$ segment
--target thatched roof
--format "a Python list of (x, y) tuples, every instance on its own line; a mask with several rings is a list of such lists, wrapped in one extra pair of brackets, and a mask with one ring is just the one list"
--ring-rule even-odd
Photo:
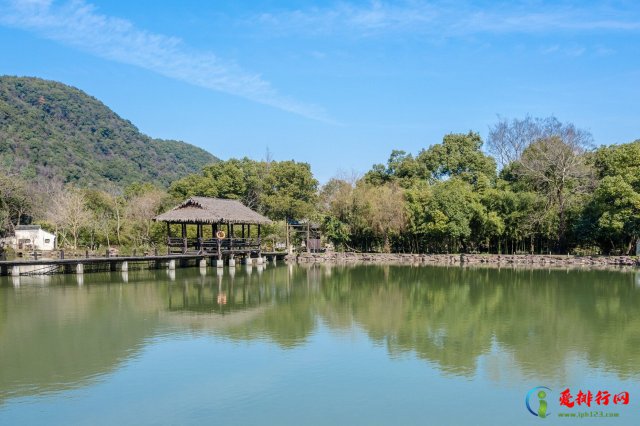
[(197, 223), (201, 224), (228, 223), (263, 224), (271, 224), (270, 220), (247, 207), (237, 200), (202, 197), (191, 197), (171, 210), (155, 217), (154, 220), (158, 221), (176, 223)]

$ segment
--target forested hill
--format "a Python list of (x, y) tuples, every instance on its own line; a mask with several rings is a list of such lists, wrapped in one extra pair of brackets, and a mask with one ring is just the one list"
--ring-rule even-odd
[(0, 76), (0, 170), (6, 173), (15, 173), (26, 179), (40, 177), (57, 178), (66, 183), (74, 183), (82, 187), (102, 187), (110, 181), (121, 187), (134, 182), (148, 182), (164, 186), (181, 177), (200, 170), (207, 164), (219, 161), (216, 157), (204, 150), (180, 141), (153, 139), (143, 134), (128, 120), (123, 119), (98, 100), (75, 88), (56, 82), (33, 78)]

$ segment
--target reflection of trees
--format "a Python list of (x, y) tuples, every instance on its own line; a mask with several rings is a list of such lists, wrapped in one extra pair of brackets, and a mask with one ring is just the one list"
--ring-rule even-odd
[[(545, 377), (558, 376), (575, 357), (582, 357), (593, 366), (599, 366), (625, 376), (640, 372), (634, 361), (640, 354), (640, 316), (636, 308), (640, 300), (640, 291), (634, 286), (633, 275), (614, 271), (554, 271), (515, 269), (471, 269), (465, 268), (382, 266), (330, 267), (308, 267), (301, 268), (269, 268), (258, 278), (254, 273), (249, 282), (241, 273), (231, 285), (226, 277), (221, 287), (237, 305), (210, 309), (215, 313), (247, 308), (246, 300), (254, 301), (250, 306), (266, 307), (263, 313), (214, 331), (229, 338), (247, 340), (267, 338), (285, 347), (293, 347), (304, 343), (315, 330), (317, 316), (332, 330), (346, 330), (356, 324), (366, 332), (372, 341), (385, 345), (392, 356), (412, 352), (454, 374), (470, 375), (476, 372), (478, 357), (491, 352), (496, 344), (522, 372)], [(217, 288), (214, 284), (205, 300), (215, 301)]]
[[(561, 377), (564, 367), (577, 358), (625, 377), (640, 373), (640, 367), (635, 362), (640, 356), (640, 288), (635, 287), (633, 274), (602, 271), (560, 271), (391, 266), (269, 267), (260, 274), (255, 268), (250, 275), (240, 267), (232, 277), (226, 268), (222, 277), (210, 273), (202, 277), (196, 269), (179, 271), (174, 281), (164, 272), (129, 272), (129, 284), (109, 284), (113, 275), (86, 275), (84, 287), (59, 285), (73, 276), (47, 286), (24, 286), (18, 289), (0, 287), (0, 400), (9, 396), (82, 385), (97, 375), (108, 373), (140, 347), (144, 340), (166, 325), (181, 334), (185, 330), (207, 332), (233, 340), (270, 340), (287, 349), (302, 346), (317, 329), (319, 321), (334, 332), (360, 327), (372, 341), (385, 346), (392, 357), (411, 352), (453, 374), (474, 375), (479, 358), (497, 348), (505, 355), (499, 359), (501, 369), (516, 368), (518, 372), (545, 377)], [(222, 291), (227, 298), (217, 298)]]
[[(494, 341), (504, 349), (510, 351), (523, 371), (543, 375), (555, 375), (575, 355), (582, 355), (590, 363), (616, 372), (624, 376), (638, 373), (640, 369), (634, 361), (640, 354), (640, 316), (637, 312), (640, 293), (634, 286), (632, 275), (608, 271), (562, 271), (392, 267), (386, 280), (383, 267), (358, 267), (333, 270), (332, 280), (323, 283), (323, 293), (331, 302), (322, 313), (329, 324), (335, 317), (335, 310), (351, 316), (375, 341), (384, 342), (392, 354), (412, 350), (420, 357), (437, 363), (445, 370), (463, 374), (473, 373), (479, 355), (489, 352)], [(347, 289), (351, 296), (343, 297)]]
[(105, 374), (113, 369), (139, 347), (145, 338), (153, 334), (157, 323), (152, 312), (159, 310), (154, 287), (114, 284), (106, 286), (66, 287), (60, 286), (33, 288), (24, 287), (15, 292), (0, 288), (2, 303), (2, 326), (0, 330), (0, 401), (8, 396), (15, 396), (37, 392), (55, 391), (63, 388), (83, 385), (97, 375)]

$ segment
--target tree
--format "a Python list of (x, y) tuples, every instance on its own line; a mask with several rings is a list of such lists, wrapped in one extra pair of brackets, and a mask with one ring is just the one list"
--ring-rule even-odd
[(390, 239), (392, 235), (400, 233), (406, 227), (406, 218), (404, 206), (404, 195), (403, 190), (396, 184), (390, 183), (385, 185), (369, 188), (368, 198), (371, 204), (369, 221), (373, 230), (382, 236), (384, 252), (390, 253), (391, 249)]
[(557, 118), (552, 116), (545, 118), (533, 118), (528, 115), (523, 119), (513, 119), (499, 118), (499, 122), (490, 128), (487, 144), (489, 152), (495, 156), (501, 168), (519, 160), (526, 149), (534, 142), (541, 139), (547, 139), (553, 137), (557, 137), (569, 144), (580, 146), (586, 148), (591, 144), (592, 138), (588, 132), (577, 128), (571, 123), (562, 124)]
[(444, 137), (442, 144), (433, 145), (428, 149), (421, 152), (418, 156), (417, 161), (422, 164), (429, 173), (432, 180), (439, 180), (457, 176), (471, 183), (476, 183), (481, 174), (494, 181), (496, 172), (496, 165), (494, 159), (484, 154), (481, 150), (483, 143), (478, 133), (469, 132), (468, 134), (449, 134)]
[(412, 155), (402, 150), (392, 150), (386, 166), (379, 164), (374, 165), (370, 171), (365, 174), (364, 181), (375, 186), (379, 186), (389, 182), (396, 182), (401, 186), (405, 188), (409, 187), (415, 179), (425, 176), (425, 171), (423, 165), (414, 159)]
[(640, 236), (640, 140), (631, 143), (599, 148), (588, 158), (595, 169), (599, 181), (592, 200), (585, 210), (584, 217), (581, 222), (581, 232), (595, 239), (598, 245), (606, 247), (605, 252), (617, 251), (629, 254), (633, 253), (634, 245)]
[(264, 191), (261, 198), (262, 210), (269, 217), (276, 220), (290, 218), (310, 218), (316, 211), (318, 181), (312, 176), (310, 165), (306, 163), (298, 163), (294, 161), (271, 162), (269, 172), (264, 179)]
[(35, 208), (34, 201), (34, 191), (23, 181), (13, 176), (7, 176), (0, 173), (0, 235), (4, 235), (14, 232), (15, 226), (30, 220)]
[(572, 203), (581, 194), (592, 186), (592, 168), (586, 163), (584, 140), (580, 137), (571, 133), (566, 133), (564, 139), (558, 136), (541, 139), (528, 146), (522, 154), (521, 158), (516, 164), (516, 174), (532, 184), (534, 188), (544, 194), (548, 200), (548, 209), (554, 209), (558, 216), (558, 222), (556, 237), (559, 251), (563, 252), (566, 248), (567, 219), (566, 214)]
[(161, 190), (154, 188), (133, 195), (128, 198), (124, 214), (126, 220), (127, 230), (132, 239), (135, 246), (145, 246), (152, 244), (152, 230), (155, 224), (152, 220), (163, 208), (167, 199), (167, 194)]
[(89, 223), (91, 219), (91, 215), (86, 205), (86, 197), (82, 190), (73, 187), (69, 187), (61, 190), (53, 196), (48, 213), (48, 220), (54, 225), (62, 243), (71, 244), (75, 250), (78, 246), (78, 239), (81, 232)]

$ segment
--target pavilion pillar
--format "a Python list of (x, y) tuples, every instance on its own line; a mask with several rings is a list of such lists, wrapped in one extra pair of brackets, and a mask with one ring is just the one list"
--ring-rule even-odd
[(182, 232), (183, 244), (183, 248), (182, 252), (184, 255), (187, 251), (187, 226), (184, 222), (182, 225)]
[(258, 230), (257, 234), (258, 240), (258, 256), (261, 260), (262, 255), (261, 252), (261, 226), (262, 225), (258, 224)]

